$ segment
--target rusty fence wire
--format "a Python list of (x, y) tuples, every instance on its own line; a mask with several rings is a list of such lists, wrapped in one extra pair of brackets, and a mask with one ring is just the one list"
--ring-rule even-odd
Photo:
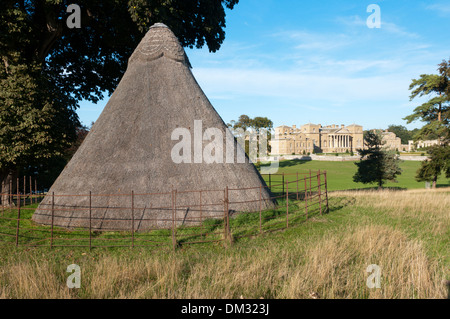
[[(195, 190), (183, 191), (172, 189), (168, 192), (140, 194), (131, 190), (128, 194), (95, 194), (90, 191), (85, 194), (69, 195), (38, 193), (36, 185), (33, 192), (30, 179), (27, 192), (25, 178), (22, 186), (18, 178), (15, 192), (1, 192), (0, 232), (0, 245), (8, 245), (38, 247), (86, 247), (90, 249), (96, 247), (131, 247), (166, 246), (175, 250), (184, 245), (207, 243), (221, 243), (228, 246), (238, 239), (286, 229), (300, 224), (313, 215), (320, 215), (328, 211), (327, 172), (320, 170), (316, 172), (301, 172), (263, 175), (267, 185), (248, 188), (230, 188), (211, 190)], [(74, 196), (79, 204), (75, 207), (66, 207), (54, 204), (59, 198)], [(234, 211), (232, 207), (246, 202), (259, 208), (250, 212)], [(39, 210), (46, 218), (45, 225), (33, 222), (31, 218), (40, 202)], [(109, 202), (116, 202), (121, 204), (108, 208), (108, 215), (98, 209), (105, 200)], [(270, 199), (263, 196), (264, 188), (270, 191)], [(273, 207), (267, 208), (267, 201), (274, 203)], [(45, 194), (49, 200), (42, 203)], [(243, 197), (242, 192), (253, 195)], [(166, 204), (154, 206), (155, 202)]]

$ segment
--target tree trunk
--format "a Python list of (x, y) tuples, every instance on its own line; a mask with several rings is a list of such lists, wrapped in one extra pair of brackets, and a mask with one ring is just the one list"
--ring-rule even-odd
[(438, 175), (434, 176), (432, 183), (432, 189), (436, 189), (437, 181), (438, 176), (436, 176)]
[(13, 194), (17, 184), (16, 182), (17, 178), (17, 171), (13, 170), (5, 169), (0, 171), (1, 189), (0, 204), (1, 202), (2, 207), (11, 207), (15, 206), (12, 195)]

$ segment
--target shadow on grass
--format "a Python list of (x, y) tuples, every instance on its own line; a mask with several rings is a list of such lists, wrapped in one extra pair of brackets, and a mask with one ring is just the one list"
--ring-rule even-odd
[[(310, 161), (307, 160), (295, 159), (293, 160), (284, 160), (279, 162), (279, 167), (282, 168), (294, 166), (304, 164)], [(270, 166), (271, 163), (261, 163), (260, 167), (265, 166)]]
[(343, 189), (328, 191), (328, 193), (337, 192), (355, 192), (374, 191), (378, 191), (378, 190), (382, 191), (386, 190), (393, 191), (405, 191), (409, 189), (405, 187), (384, 187), (380, 189), (377, 187), (368, 187), (366, 188), (359, 188), (347, 189)]
[(345, 196), (347, 197), (333, 197), (329, 198), (329, 203), (328, 214), (334, 212), (338, 211), (348, 206), (354, 205), (356, 201), (356, 199), (357, 198)]

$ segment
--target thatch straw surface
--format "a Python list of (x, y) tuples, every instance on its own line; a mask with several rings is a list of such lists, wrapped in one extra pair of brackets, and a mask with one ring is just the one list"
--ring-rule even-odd
[[(91, 228), (104, 229), (140, 230), (169, 227), (172, 223), (172, 204), (176, 205), (177, 224), (195, 223), (200, 216), (218, 217), (224, 215), (224, 187), (235, 188), (257, 187), (251, 190), (229, 192), (229, 202), (259, 200), (259, 186), (267, 186), (252, 163), (236, 163), (225, 163), (225, 149), (223, 163), (174, 163), (171, 157), (172, 146), (180, 142), (170, 139), (174, 128), (188, 128), (194, 138), (194, 120), (202, 120), (203, 128), (219, 128), (223, 133), (225, 144), (227, 127), (213, 107), (195, 80), (185, 53), (173, 33), (164, 25), (156, 24), (148, 32), (130, 58), (127, 70), (97, 121), (76, 153), (55, 182), (33, 216), (35, 222), (49, 225), (52, 221), (51, 207), (53, 191), (55, 195), (53, 219), (54, 225), (65, 227), (89, 227), (89, 191), (96, 195), (119, 194), (123, 196), (91, 196)], [(259, 202), (254, 202), (229, 204), (229, 209), (237, 211), (259, 211)], [(274, 206), (269, 192), (263, 188), (262, 198), (267, 200), (262, 203), (262, 209)], [(133, 215), (131, 209), (131, 191), (136, 194), (165, 193), (158, 195), (135, 195)], [(202, 202), (200, 207), (200, 192), (185, 193), (181, 191), (209, 190), (202, 193)], [(232, 143), (238, 151), (243, 152), (234, 139)], [(173, 188), (178, 191), (173, 201)], [(203, 146), (207, 145), (211, 141), (204, 141)], [(81, 196), (60, 196), (66, 194)]]

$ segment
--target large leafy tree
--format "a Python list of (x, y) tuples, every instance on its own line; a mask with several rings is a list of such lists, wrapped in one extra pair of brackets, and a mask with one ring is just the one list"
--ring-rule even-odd
[(428, 97), (427, 101), (415, 108), (413, 113), (405, 118), (408, 124), (414, 121), (419, 120), (426, 123), (419, 132), (415, 135), (415, 140), (420, 139), (425, 140), (437, 136), (443, 143), (448, 143), (449, 135), (450, 107), (450, 97), (449, 93), (450, 81), (450, 77), (449, 62), (444, 60), (438, 67), (439, 74), (422, 74), (419, 79), (413, 79), (409, 89), (412, 90), (410, 98), (412, 100), (418, 97)]
[(268, 141), (271, 137), (271, 131), (273, 127), (273, 122), (266, 117), (258, 117), (252, 118), (244, 114), (239, 117), (237, 121), (232, 120), (228, 125), (229, 127), (233, 129), (235, 134), (247, 134), (249, 129), (253, 131), (256, 135), (257, 140), (255, 146), (257, 147), (250, 152), (250, 144), (248, 138), (245, 138), (245, 152), (250, 155), (252, 153), (259, 154), (260, 136), (265, 132), (267, 139), (262, 142), (266, 142), (267, 152), (271, 152), (271, 147)]
[(426, 123), (416, 135), (415, 138), (424, 140), (434, 136), (438, 138), (439, 144), (429, 150), (429, 156), (427, 160), (423, 162), (416, 175), (416, 180), (421, 181), (432, 181), (435, 189), (437, 179), (442, 171), (446, 171), (448, 177), (449, 153), (448, 145), (450, 141), (450, 61), (443, 60), (438, 66), (438, 70), (439, 74), (425, 75), (421, 75), (419, 79), (414, 79), (409, 87), (412, 91), (411, 100), (418, 96), (428, 96), (429, 100), (416, 108), (413, 113), (405, 118), (409, 123), (416, 120), (420, 120)]
[(58, 0), (3, 0), (0, 10), (0, 178), (7, 191), (19, 168), (26, 167), (62, 154), (76, 139), (76, 128), (80, 126), (76, 112), (79, 101), (84, 100), (95, 102), (103, 98), (103, 93), (111, 94), (125, 71), (129, 56), (152, 24), (162, 22), (169, 26), (185, 47), (200, 47), (207, 45), (211, 52), (217, 51), (225, 39), (225, 9), (233, 9), (239, 0), (132, 0), (126, 1), (108, 0), (96, 1), (80, 0), (76, 2), (80, 9), (81, 27), (70, 29), (66, 22), (73, 12), (67, 12), (67, 8), (74, 1)]
[(396, 134), (396, 136), (400, 138), (402, 144), (408, 144), (408, 141), (413, 139), (413, 132), (408, 130), (405, 126), (392, 124), (388, 126), (388, 131)]
[(400, 161), (395, 153), (382, 147), (382, 137), (380, 133), (376, 131), (369, 131), (365, 134), (364, 141), (366, 148), (357, 150), (361, 157), (361, 161), (354, 163), (357, 167), (357, 171), (353, 177), (354, 182), (358, 182), (366, 184), (376, 183), (379, 189), (381, 189), (386, 181), (391, 181), (396, 182), (396, 177), (401, 174), (402, 171), (399, 166)]
[(443, 145), (434, 145), (427, 151), (429, 155), (427, 160), (423, 162), (416, 175), (416, 180), (420, 182), (427, 181), (432, 182), (432, 187), (436, 189), (438, 176), (444, 171), (446, 178), (450, 178), (450, 145), (441, 146)]

